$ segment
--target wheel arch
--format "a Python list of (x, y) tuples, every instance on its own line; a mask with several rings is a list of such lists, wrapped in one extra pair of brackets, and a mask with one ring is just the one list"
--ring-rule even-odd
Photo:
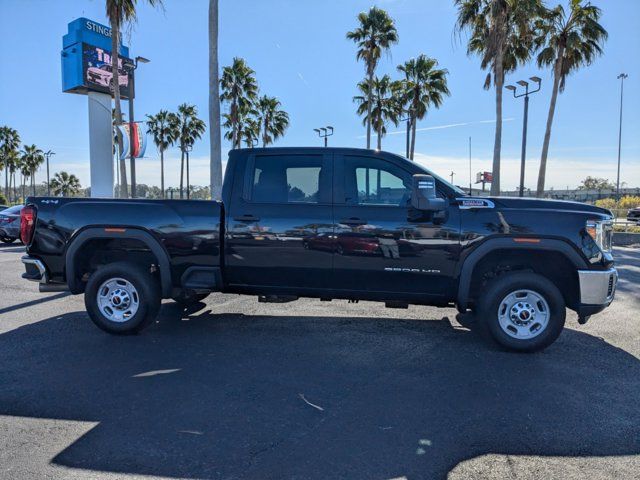
[(527, 237), (527, 242), (515, 237), (502, 237), (485, 241), (470, 253), (459, 266), (457, 301), (458, 309), (468, 309), (471, 298), (471, 290), (476, 270), (480, 263), (490, 255), (497, 255), (508, 252), (517, 252), (523, 255), (532, 253), (553, 254), (560, 256), (577, 270), (589, 268), (587, 262), (567, 241), (556, 239)]
[(161, 290), (163, 298), (170, 298), (172, 289), (171, 270), (168, 253), (156, 238), (149, 232), (136, 227), (122, 226), (87, 227), (75, 235), (68, 245), (65, 254), (65, 276), (70, 291), (75, 294), (82, 293), (83, 289), (83, 282), (76, 274), (76, 268), (79, 260), (78, 256), (87, 243), (96, 240), (135, 240), (144, 244), (157, 260), (160, 277)]

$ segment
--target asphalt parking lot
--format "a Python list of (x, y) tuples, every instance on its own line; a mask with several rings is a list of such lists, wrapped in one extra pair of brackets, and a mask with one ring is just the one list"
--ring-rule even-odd
[(621, 277), (614, 305), (582, 327), (570, 313), (567, 327), (557, 342), (539, 355), (507, 354), (457, 323), (454, 310), (411, 306), (408, 310), (390, 310), (373, 303), (322, 302), (308, 299), (288, 304), (259, 304), (255, 298), (212, 294), (197, 311), (185, 312), (172, 302), (165, 302), (158, 322), (138, 336), (112, 337), (96, 329), (86, 316), (82, 297), (37, 293), (37, 285), (21, 280), (20, 246), (1, 246), (0, 251), (0, 479), (62, 478), (93, 479), (110, 478), (341, 479), (523, 478), (640, 478), (640, 250), (615, 249)]

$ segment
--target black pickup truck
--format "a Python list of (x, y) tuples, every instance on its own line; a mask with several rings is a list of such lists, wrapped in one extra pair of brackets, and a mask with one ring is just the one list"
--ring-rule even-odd
[(566, 307), (576, 312), (581, 323), (608, 306), (614, 298), (617, 276), (611, 252), (611, 212), (581, 203), (529, 199), (471, 197), (419, 165), (394, 154), (368, 150), (337, 148), (273, 148), (233, 150), (224, 177), (223, 202), (203, 201), (30, 198), (22, 213), (21, 234), (27, 249), (24, 278), (39, 282), (41, 291), (69, 290), (73, 294), (84, 293), (87, 311), (97, 326), (111, 333), (137, 333), (154, 319), (164, 297), (187, 304), (201, 300), (212, 291), (255, 295), (263, 302), (288, 302), (303, 297), (379, 301), (397, 309), (415, 304), (457, 308), (489, 331), (495, 340), (511, 350), (530, 351), (542, 349), (556, 340), (565, 323)]

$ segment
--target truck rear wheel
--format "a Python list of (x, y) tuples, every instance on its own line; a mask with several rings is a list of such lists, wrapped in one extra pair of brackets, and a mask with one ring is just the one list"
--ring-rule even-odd
[(146, 269), (127, 262), (117, 262), (98, 269), (90, 276), (85, 291), (85, 306), (92, 321), (101, 329), (113, 334), (131, 334), (139, 332), (154, 320), (160, 308), (161, 302), (160, 288), (158, 282)]
[(494, 340), (507, 349), (524, 352), (532, 352), (541, 350), (552, 344), (559, 336), (564, 326), (566, 314), (566, 305), (561, 292), (551, 281), (540, 275), (530, 272), (514, 272), (502, 275), (492, 281), (478, 303), (478, 320), (484, 323)]

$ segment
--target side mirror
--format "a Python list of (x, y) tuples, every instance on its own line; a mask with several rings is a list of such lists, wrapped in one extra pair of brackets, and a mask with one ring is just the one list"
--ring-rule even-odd
[(445, 200), (437, 197), (436, 190), (436, 184), (434, 179), (431, 175), (421, 174), (413, 174), (412, 187), (411, 204), (413, 208), (423, 211), (436, 212), (445, 210), (446, 206)]

